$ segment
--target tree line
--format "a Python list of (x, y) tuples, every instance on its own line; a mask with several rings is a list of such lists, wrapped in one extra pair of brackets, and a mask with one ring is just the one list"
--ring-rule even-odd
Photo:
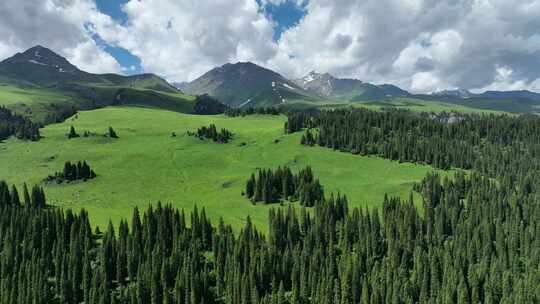
[[(290, 133), (306, 129), (300, 143), (307, 145), (316, 145), (360, 155), (377, 155), (402, 162), (415, 162), (428, 164), (443, 169), (455, 168), (472, 169), (492, 177), (499, 176), (508, 171), (512, 172), (513, 178), (518, 178), (522, 172), (529, 172), (529, 159), (537, 159), (540, 140), (540, 118), (532, 115), (525, 115), (517, 117), (489, 114), (455, 114), (458, 122), (449, 122), (446, 118), (425, 113), (419, 114), (401, 110), (393, 110), (381, 112), (362, 109), (348, 110), (320, 111), (313, 113), (290, 113), (285, 124), (285, 132)], [(533, 163), (533, 170), (540, 170), (539, 163)]]
[(41, 138), (39, 130), (41, 126), (38, 124), (34, 123), (29, 119), (25, 117), (15, 114), (10, 110), (0, 105), (0, 141), (9, 138), (10, 136), (14, 136), (19, 139), (37, 141)]
[(219, 132), (214, 124), (211, 124), (207, 127), (205, 126), (198, 128), (196, 132), (187, 131), (188, 136), (194, 136), (202, 140), (205, 139), (210, 139), (215, 142), (220, 143), (228, 143), (233, 137), (233, 133), (223, 127)]
[(44, 189), (37, 185), (33, 186), (30, 193), (25, 182), (23, 185), (23, 188), (22, 197), (21, 197), (17, 188), (15, 185), (11, 185), (11, 189), (5, 181), (0, 181), (0, 209), (3, 207), (16, 207), (39, 208), (45, 208), (46, 204), (46, 199)]
[(203, 94), (195, 96), (194, 109), (194, 113), (200, 115), (212, 115), (221, 114), (227, 111), (229, 108), (228, 106), (220, 102), (216, 99), (212, 97), (207, 94)]
[(302, 206), (311, 207), (322, 200), (324, 196), (324, 192), (319, 180), (314, 177), (311, 167), (306, 167), (295, 174), (287, 165), (283, 167), (278, 167), (275, 171), (271, 169), (259, 169), (257, 175), (252, 174), (246, 183), (245, 194), (252, 202), (264, 202), (265, 204), (277, 202), (281, 200), (299, 201)]
[(238, 108), (234, 108), (228, 107), (224, 112), (225, 115), (231, 117), (243, 117), (249, 115), (279, 115), (283, 113), (284, 113), (283, 109), (276, 107), (256, 107)]
[(93, 169), (92, 170), (86, 161), (79, 161), (76, 163), (72, 163), (68, 160), (64, 165), (63, 171), (57, 172), (52, 175), (50, 175), (44, 180), (48, 182), (54, 181), (58, 183), (61, 183), (65, 181), (69, 182), (79, 180), (87, 181), (86, 180), (95, 178), (97, 176)]

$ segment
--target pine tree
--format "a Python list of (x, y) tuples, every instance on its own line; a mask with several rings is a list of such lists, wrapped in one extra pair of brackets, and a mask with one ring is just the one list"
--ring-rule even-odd
[(24, 199), (24, 203), (26, 207), (30, 207), (31, 205), (31, 201), (29, 191), (26, 183), (24, 183), (23, 186), (23, 190), (24, 196), (23, 194)]
[(108, 136), (111, 138), (119, 138), (117, 134), (112, 127), (109, 127), (108, 130)]
[(255, 190), (255, 176), (252, 174), (250, 178), (247, 182), (246, 187), (246, 196), (251, 199), (252, 198), (253, 198)]
[(11, 196), (11, 206), (20, 206), (20, 199), (19, 194), (15, 185), (12, 185)]
[(70, 130), (68, 134), (68, 138), (70, 139), (80, 137), (79, 134), (77, 134), (74, 127), (72, 126), (71, 125)]

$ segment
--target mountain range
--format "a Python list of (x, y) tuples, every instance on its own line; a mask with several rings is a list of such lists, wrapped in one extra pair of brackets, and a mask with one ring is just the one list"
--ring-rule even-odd
[[(327, 73), (318, 73), (313, 71), (301, 78), (291, 80), (274, 71), (249, 62), (230, 63), (212, 69), (193, 81), (189, 82), (170, 84), (165, 80), (154, 74), (144, 74), (129, 76), (113, 74), (94, 74), (82, 71), (63, 57), (43, 46), (36, 46), (0, 62), (0, 90), (19, 90), (47, 92), (39, 96), (65, 96), (62, 98), (37, 100), (38, 105), (9, 101), (8, 103), (27, 106), (21, 109), (32, 114), (34, 109), (56, 111), (60, 108), (85, 109), (109, 105), (130, 104), (162, 108), (190, 113), (193, 109), (193, 97), (187, 96), (207, 94), (231, 107), (288, 106), (300, 105), (316, 107), (328, 104), (349, 104), (371, 102), (379, 102), (388, 104), (394, 100), (410, 99), (416, 102), (434, 101), (482, 109), (499, 110), (514, 112), (536, 112), (540, 107), (540, 94), (529, 91), (489, 91), (479, 94), (474, 94), (466, 90), (447, 90), (434, 92), (430, 94), (412, 94), (396, 86), (389, 84), (377, 85), (350, 78), (339, 78)], [(1, 98), (14, 95), (0, 94), (0, 104), (7, 104)], [(64, 100), (71, 100), (68, 106)]]
[(249, 62), (241, 62), (233, 64), (229, 63), (211, 70), (193, 81), (176, 84), (176, 87), (188, 94), (194, 95), (207, 94), (216, 98), (221, 102), (234, 107), (246, 107), (288, 105), (299, 103), (309, 104), (313, 106), (331, 103), (357, 103), (390, 101), (402, 98), (407, 98), (419, 101), (435, 101), (481, 109), (515, 112), (536, 112), (540, 105), (540, 94), (529, 91), (489, 91), (479, 94), (475, 94), (463, 89), (438, 91), (430, 94), (413, 94), (394, 85), (388, 84), (377, 85), (350, 78), (339, 78), (327, 73), (319, 73), (312, 71), (302, 78), (290, 80), (278, 73)]

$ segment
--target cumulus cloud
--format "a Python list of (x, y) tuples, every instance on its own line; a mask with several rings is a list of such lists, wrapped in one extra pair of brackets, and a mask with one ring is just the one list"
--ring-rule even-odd
[(100, 15), (92, 1), (88, 0), (27, 0), (23, 1), (9, 0), (0, 1), (0, 60), (4, 59), (26, 49), (39, 44), (46, 46), (63, 55), (78, 67), (91, 72), (121, 72), (120, 66), (114, 58), (95, 43), (91, 36), (85, 28), (85, 24), (88, 20), (96, 18)]
[[(91, 35), (96, 35), (111, 45), (122, 47), (140, 58), (143, 69), (163, 76), (172, 81), (192, 80), (215, 66), (229, 62), (251, 61), (273, 69), (289, 77), (299, 77), (311, 70), (330, 73), (342, 77), (352, 77), (375, 83), (392, 83), (415, 92), (427, 92), (432, 90), (456, 87), (477, 90), (492, 88), (503, 89), (540, 89), (540, 0), (367, 0), (363, 1), (351, 0), (131, 0), (122, 6), (128, 21), (119, 22), (97, 11), (93, 0), (31, 0), (25, 1), (5, 0), (0, 3), (0, 59), (37, 43), (46, 45), (60, 52), (83, 68), (93, 71), (121, 71), (118, 63), (92, 40)], [(264, 9), (268, 5), (281, 5), (287, 2), (299, 4), (306, 13), (298, 23), (281, 34), (278, 41), (273, 40), (276, 24)]]

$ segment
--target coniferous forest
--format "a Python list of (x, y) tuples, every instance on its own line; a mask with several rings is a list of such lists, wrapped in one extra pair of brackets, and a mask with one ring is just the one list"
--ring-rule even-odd
[(24, 117), (19, 115), (15, 114), (7, 108), (0, 106), (0, 141), (6, 139), (11, 136), (15, 136), (16, 138), (21, 139), (35, 141), (39, 140), (41, 138), (39, 130), (39, 125)]
[(278, 202), (280, 200), (299, 201), (302, 206), (313, 207), (316, 202), (320, 202), (324, 196), (323, 188), (318, 179), (315, 179), (311, 167), (300, 170), (297, 174), (293, 174), (290, 168), (286, 166), (282, 168), (280, 166), (274, 171), (270, 169), (264, 170), (259, 170), (256, 177), (253, 173), (246, 183), (246, 188), (245, 195), (253, 202), (264, 202), (265, 204)]
[[(134, 208), (132, 218), (102, 232), (93, 230), (86, 210), (76, 213), (51, 206), (47, 207), (43, 190), (36, 186), (31, 195), (25, 186), (21, 196), (16, 188), (0, 182), (0, 303), (179, 303), (320, 304), (388, 303), (540, 303), (540, 158), (540, 118), (533, 116), (460, 115), (451, 119), (431, 115), (397, 111), (338, 110), (312, 113), (289, 113), (285, 132), (304, 132), (302, 143), (363, 155), (378, 155), (389, 159), (430, 164), (439, 168), (462, 168), (452, 178), (429, 174), (413, 188), (424, 197), (421, 203), (384, 196), (381, 209), (349, 208), (346, 196), (320, 194), (319, 198), (295, 207), (270, 209), (267, 233), (259, 232), (248, 217), (241, 231), (235, 231), (223, 221), (211, 222), (202, 208), (188, 214), (159, 203), (141, 212)], [(301, 186), (294, 178), (316, 180), (311, 173), (292, 174), (289, 169), (261, 170), (246, 183), (246, 195), (253, 199), (260, 183), (261, 201), (269, 202), (293, 196)]]
[(238, 108), (227, 108), (224, 112), (224, 114), (228, 116), (233, 117), (252, 115), (278, 115), (284, 112), (283, 111), (283, 110), (279, 108), (275, 107), (259, 107), (255, 108), (251, 107), (249, 107), (244, 109)]

